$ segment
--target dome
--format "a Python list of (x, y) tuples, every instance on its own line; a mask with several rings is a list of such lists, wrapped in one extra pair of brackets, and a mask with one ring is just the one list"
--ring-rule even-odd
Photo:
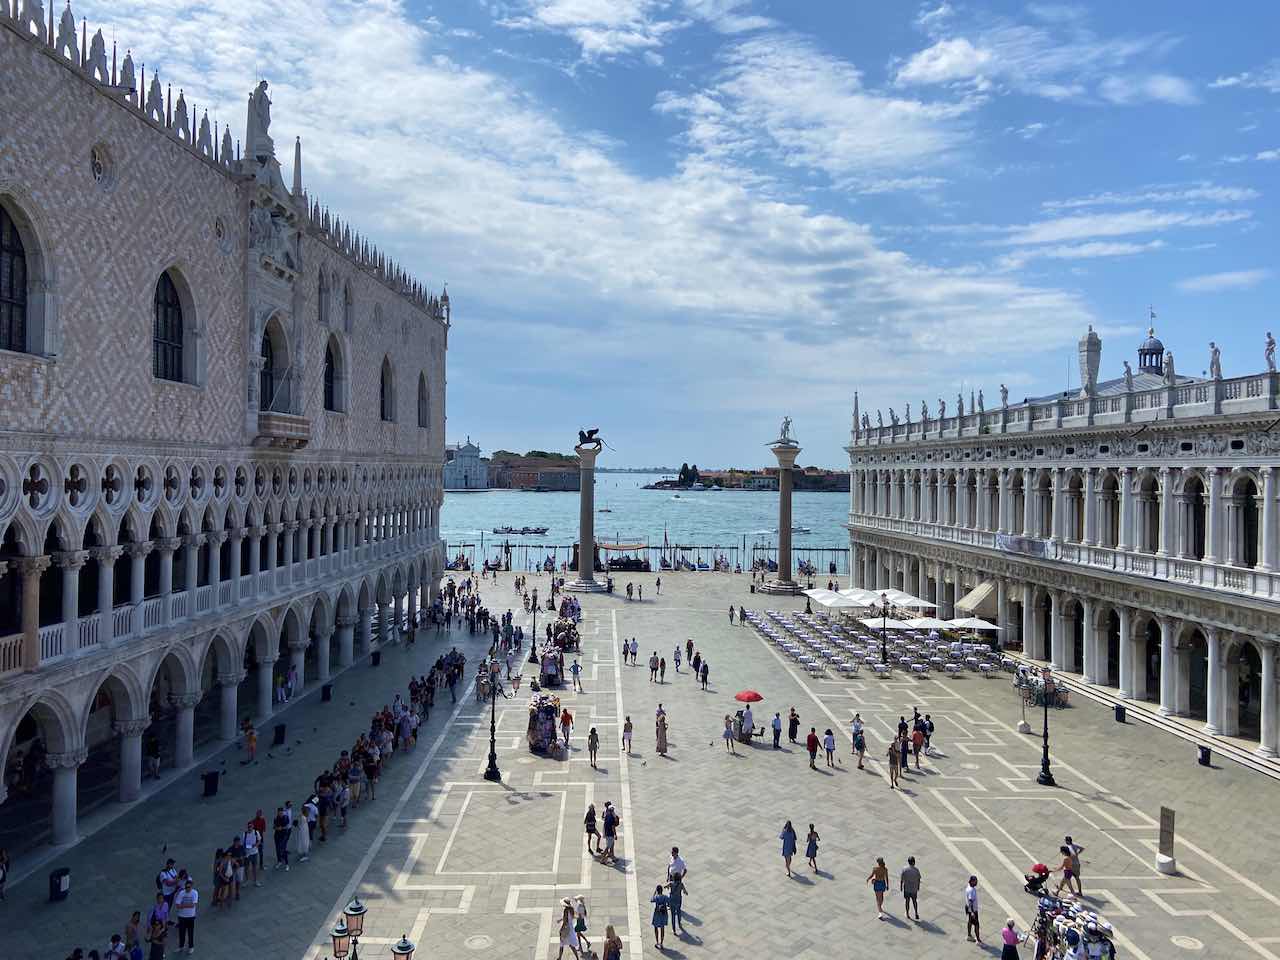
[(1139, 350), (1143, 352), (1157, 352), (1164, 354), (1164, 345), (1155, 335), (1154, 328), (1149, 328), (1147, 339), (1140, 345)]

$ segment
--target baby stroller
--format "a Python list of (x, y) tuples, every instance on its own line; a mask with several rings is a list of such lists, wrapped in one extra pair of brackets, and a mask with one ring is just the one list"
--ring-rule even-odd
[(1038, 897), (1043, 896), (1045, 892), (1044, 888), (1048, 881), (1050, 874), (1049, 868), (1040, 862), (1031, 866), (1031, 872), (1024, 874), (1024, 890), (1029, 893)]

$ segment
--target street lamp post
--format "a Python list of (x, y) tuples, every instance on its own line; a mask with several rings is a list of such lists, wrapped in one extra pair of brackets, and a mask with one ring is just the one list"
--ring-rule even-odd
[(881, 593), (882, 607), (882, 627), (881, 644), (882, 664), (887, 664), (887, 624), (889, 605), (889, 601), (886, 593)]
[(1044, 704), (1043, 731), (1043, 748), (1040, 772), (1037, 777), (1037, 783), (1044, 786), (1057, 786), (1051, 771), (1049, 749), (1049, 730), (1048, 719), (1050, 698), (1054, 695), (1055, 686), (1050, 669), (1045, 668), (1042, 675), (1044, 686), (1043, 696)]
[(344, 909), (343, 913), (331, 931), (332, 947), (334, 960), (345, 960), (349, 955), (352, 960), (359, 960), (358, 949), (358, 941), (363, 932), (363, 922), (368, 909), (354, 896)]
[(496, 725), (497, 665), (496, 659), (491, 659), (488, 669), (491, 698), (491, 724), (490, 747), (487, 767), (483, 775), (486, 781), (501, 782), (501, 773), (498, 766), (496, 751)]

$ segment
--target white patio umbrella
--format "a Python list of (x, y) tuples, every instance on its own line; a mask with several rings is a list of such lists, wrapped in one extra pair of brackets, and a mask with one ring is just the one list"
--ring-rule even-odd
[(900, 620), (870, 617), (859, 620), (862, 624), (872, 629), (897, 630), (907, 630), (912, 628), (908, 623)]
[(858, 588), (847, 588), (837, 592), (844, 598), (857, 601), (863, 606), (879, 605), (881, 603), (880, 594), (875, 591)]
[(888, 595), (890, 604), (909, 609), (929, 609), (936, 608), (936, 604), (902, 591), (896, 590), (889, 590), (884, 592)]
[(950, 626), (957, 629), (976, 630), (998, 630), (1003, 629), (998, 626), (980, 618), (969, 617), (971, 618), (960, 618), (954, 619), (948, 622)]
[(927, 630), (937, 630), (950, 629), (952, 625), (950, 622), (931, 617), (920, 617), (905, 621), (912, 629)]
[(805, 595), (820, 603), (829, 598), (837, 595), (832, 591), (822, 588), (812, 588), (800, 591)]

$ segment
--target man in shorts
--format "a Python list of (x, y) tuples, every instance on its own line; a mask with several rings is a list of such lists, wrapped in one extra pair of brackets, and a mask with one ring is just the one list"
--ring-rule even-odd
[(915, 919), (920, 920), (918, 905), (918, 894), (921, 882), (921, 874), (916, 865), (914, 856), (910, 856), (907, 861), (907, 865), (900, 874), (900, 888), (904, 897), (906, 915), (910, 919), (913, 905), (915, 910)]
[(617, 828), (621, 820), (610, 801), (605, 801), (602, 826), (605, 845), (601, 857), (601, 863), (616, 862), (615, 848)]

